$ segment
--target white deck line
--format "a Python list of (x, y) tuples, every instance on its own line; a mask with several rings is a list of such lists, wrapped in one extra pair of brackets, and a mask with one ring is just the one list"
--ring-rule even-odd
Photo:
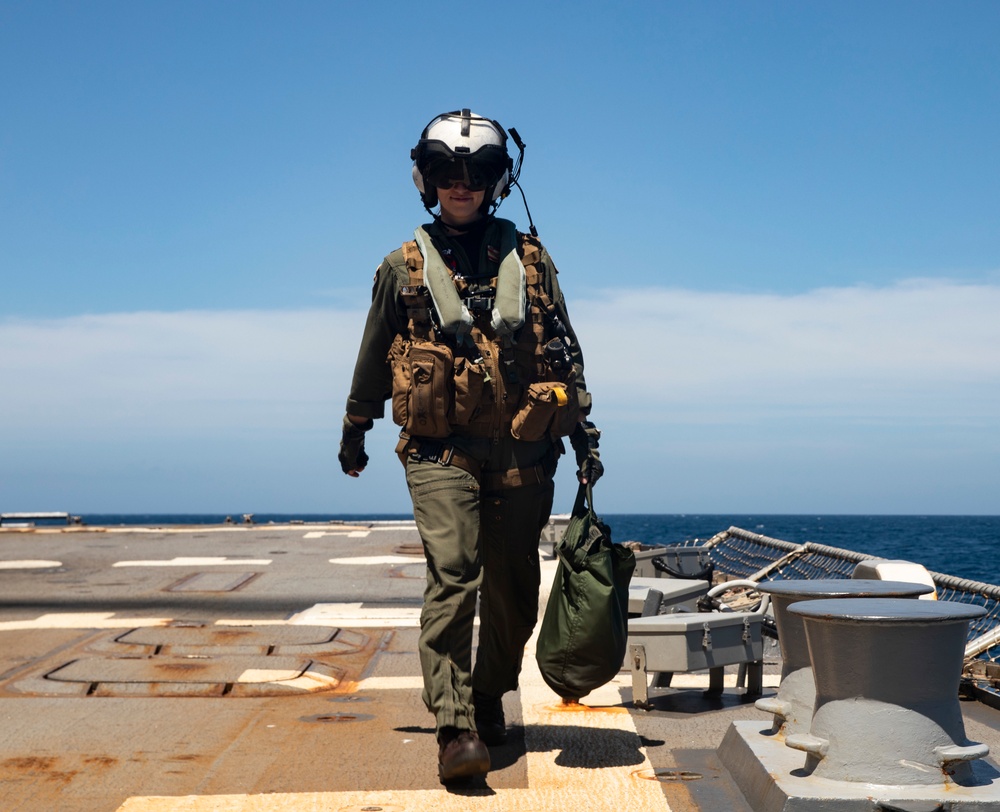
[(62, 566), (62, 562), (51, 560), (11, 560), (7, 561), (0, 561), (0, 570), (29, 569), (52, 568)]
[(408, 564), (421, 564), (425, 563), (423, 558), (415, 556), (387, 555), (382, 556), (352, 557), (345, 557), (329, 559), (329, 563), (337, 565), (385, 565)]
[(312, 539), (321, 538), (327, 536), (345, 536), (349, 538), (365, 538), (370, 534), (370, 530), (352, 530), (348, 531), (342, 530), (333, 531), (323, 530), (318, 531), (310, 531), (304, 534), (303, 538), (308, 539)]
[(287, 622), (293, 625), (310, 625), (333, 626), (351, 628), (408, 628), (419, 627), (420, 607), (363, 608), (363, 603), (331, 603), (329, 604), (317, 604), (310, 608), (291, 616)]
[(164, 626), (171, 622), (173, 618), (154, 618), (116, 617), (114, 612), (99, 612), (95, 613), (49, 613), (30, 620), (6, 621), (0, 622), (0, 631), (70, 629), (108, 629)]
[(182, 567), (195, 566), (199, 567), (237, 565), (258, 566), (267, 566), (273, 562), (269, 559), (231, 559), (224, 557), (177, 557), (167, 560), (143, 560), (121, 561), (112, 564), (113, 568), (136, 567)]
[[(381, 812), (533, 812), (549, 810), (578, 810), (582, 812), (671, 812), (657, 781), (642, 781), (653, 788), (659, 797), (649, 799), (650, 805), (638, 806), (633, 795), (619, 799), (603, 794), (614, 789), (603, 786), (595, 787), (578, 780), (570, 790), (541, 788), (484, 790), (482, 795), (475, 795), (470, 792), (452, 793), (445, 790), (398, 790), (330, 793), (299, 793), (285, 794), (171, 797), (137, 797), (128, 799), (116, 812), (357, 812), (375, 808)], [(570, 771), (582, 780), (579, 769)]]
[[(529, 790), (535, 797), (529, 803), (515, 809), (557, 809), (602, 810), (656, 812), (670, 810), (660, 783), (639, 777), (640, 771), (652, 769), (638, 736), (631, 715), (621, 705), (620, 687), (629, 683), (629, 678), (623, 675), (585, 697), (580, 710), (567, 710), (541, 677), (534, 655), (538, 627), (527, 648), (521, 678), (521, 704), (525, 727)], [(621, 765), (626, 759), (616, 757), (612, 750), (619, 748), (629, 753), (643, 753), (643, 762), (630, 767), (617, 766), (605, 768), (560, 767), (556, 762), (561, 751), (560, 747), (546, 747), (546, 731), (550, 725), (570, 725), (580, 728), (580, 734), (597, 748), (608, 748), (608, 763)], [(620, 731), (624, 736), (602, 736), (599, 731)]]

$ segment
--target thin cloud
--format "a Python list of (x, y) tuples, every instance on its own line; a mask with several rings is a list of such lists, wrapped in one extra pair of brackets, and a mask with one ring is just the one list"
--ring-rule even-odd
[(706, 410), (719, 417), (794, 410), (800, 413), (942, 418), (995, 418), (1000, 392), (1000, 323), (994, 315), (1000, 305), (1000, 286), (962, 285), (932, 280), (913, 280), (888, 288), (857, 287), (819, 290), (796, 296), (718, 293), (655, 289), (609, 293), (601, 302), (579, 302), (573, 309), (575, 323), (582, 323), (590, 386), (615, 411), (649, 411), (638, 404), (654, 402), (670, 408)]
[[(994, 481), (1000, 442), (996, 419), (1000, 405), (1000, 285), (965, 285), (939, 280), (915, 280), (885, 288), (830, 288), (793, 296), (701, 292), (678, 289), (619, 290), (571, 302), (572, 319), (584, 345), (596, 420), (606, 434), (601, 451), (614, 473), (602, 487), (606, 509), (649, 511), (756, 509), (767, 510), (995, 512)], [(76, 510), (203, 509), (237, 498), (250, 510), (310, 507), (335, 512), (406, 511), (405, 492), (393, 454), (395, 430), (386, 419), (370, 437), (371, 465), (363, 488), (342, 482), (335, 459), (340, 422), (366, 313), (361, 307), (349, 310), (150, 312), (0, 321), (0, 424), (5, 438), (0, 480), (11, 504), (72, 504)], [(38, 448), (60, 455), (52, 467)]]
[[(854, 415), (995, 416), (1000, 382), (1000, 287), (917, 279), (888, 288), (823, 289), (795, 296), (719, 293), (663, 289), (611, 291), (599, 299), (572, 301), (571, 312), (585, 349), (589, 383), (603, 417), (667, 412), (724, 415), (794, 409), (803, 414), (841, 411)], [(253, 421), (255, 428), (279, 423), (294, 414), (336, 411), (346, 396), (365, 314), (361, 311), (315, 309), (298, 311), (148, 312), (0, 322), (0, 372), (7, 383), (0, 414), (7, 426), (71, 430), (75, 423), (123, 425), (121, 420), (179, 428)]]
[(9, 320), (0, 324), (0, 374), (13, 383), (0, 405), (0, 415), (9, 426), (71, 434), (74, 427), (177, 431), (186, 428), (197, 434), (208, 428), (279, 428), (291, 421), (322, 420), (338, 387), (346, 391), (365, 314), (332, 310), (150, 312), (83, 316), (53, 320)]

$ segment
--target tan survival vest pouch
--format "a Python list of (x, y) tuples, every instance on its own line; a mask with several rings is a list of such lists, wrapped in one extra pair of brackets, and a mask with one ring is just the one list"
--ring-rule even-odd
[(428, 341), (408, 341), (397, 335), (390, 349), (389, 357), (393, 380), (392, 411), (393, 420), (409, 434), (433, 438), (443, 438), (451, 433), (449, 417), (453, 409), (453, 388), (451, 380), (453, 374), (454, 360), (452, 350), (445, 344)]

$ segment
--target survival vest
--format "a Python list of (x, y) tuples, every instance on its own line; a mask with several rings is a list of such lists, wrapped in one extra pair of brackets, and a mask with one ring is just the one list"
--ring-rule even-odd
[[(523, 323), (515, 331), (505, 331), (495, 307), (498, 277), (492, 277), (487, 284), (472, 283), (448, 271), (460, 299), (465, 322), (456, 330), (444, 331), (424, 274), (427, 264), (416, 239), (401, 246), (409, 280), (399, 291), (407, 312), (408, 336), (397, 335), (388, 354), (393, 378), (392, 411), (394, 421), (413, 437), (442, 438), (453, 434), (498, 439), (503, 431), (525, 441), (569, 435), (576, 426), (579, 411), (574, 372), (566, 347), (565, 330), (560, 331), (556, 309), (543, 284), (543, 275), (539, 268), (541, 244), (534, 237), (515, 231), (512, 222), (497, 220), (503, 229), (507, 227), (524, 271), (524, 298), (526, 306)], [(422, 240), (426, 251), (435, 250), (428, 240)]]

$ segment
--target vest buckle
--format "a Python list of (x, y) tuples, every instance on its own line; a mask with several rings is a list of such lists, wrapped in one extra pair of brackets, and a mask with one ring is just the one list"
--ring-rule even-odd
[(409, 456), (416, 461), (423, 461), (434, 462), (444, 466), (450, 466), (454, 452), (454, 447), (450, 445), (445, 445), (442, 441), (424, 440), (420, 442), (419, 446), (410, 452)]
[(493, 310), (494, 306), (494, 296), (483, 294), (474, 294), (467, 297), (465, 300), (466, 307), (471, 311), (480, 312), (488, 312)]

